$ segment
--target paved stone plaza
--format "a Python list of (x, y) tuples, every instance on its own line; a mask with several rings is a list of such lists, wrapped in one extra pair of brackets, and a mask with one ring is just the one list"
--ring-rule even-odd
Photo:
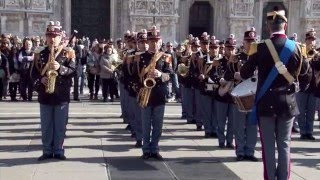
[[(118, 102), (113, 103), (89, 102), (73, 102), (70, 106), (70, 115), (65, 145), (67, 161), (60, 161), (52, 160), (39, 163), (36, 159), (42, 154), (39, 127), (39, 104), (35, 102), (14, 102), (0, 102), (0, 180), (104, 180), (108, 179), (117, 180), (161, 180), (174, 179), (178, 180), (249, 179), (262, 179), (263, 170), (261, 156), (261, 147), (259, 142), (256, 149), (256, 156), (261, 160), (257, 162), (235, 162), (235, 150), (219, 149), (217, 139), (203, 139), (204, 132), (195, 131), (195, 125), (187, 125), (185, 120), (180, 120), (181, 110), (179, 104), (168, 104), (166, 108), (163, 135), (160, 143), (162, 155), (166, 158), (164, 162), (149, 160), (144, 161), (140, 159), (141, 149), (134, 148), (135, 141), (131, 139), (128, 131), (124, 130), (125, 126), (120, 118), (120, 106)], [(314, 134), (317, 140), (313, 142), (300, 141), (297, 134), (292, 135), (292, 180), (305, 179), (313, 180), (319, 179), (320, 169), (320, 138), (319, 121), (316, 121)]]

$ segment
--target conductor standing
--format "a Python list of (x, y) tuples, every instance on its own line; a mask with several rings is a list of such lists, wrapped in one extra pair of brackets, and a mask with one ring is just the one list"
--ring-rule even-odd
[[(290, 179), (290, 151), (291, 131), (295, 115), (299, 113), (295, 97), (296, 92), (299, 91), (299, 82), (304, 84), (310, 82), (311, 75), (308, 71), (308, 64), (305, 60), (304, 55), (304, 47), (291, 40), (289, 40), (285, 33), (287, 26), (287, 19), (285, 16), (285, 11), (275, 7), (274, 11), (267, 13), (267, 27), (271, 35), (270, 39), (257, 43), (253, 43), (250, 48), (248, 61), (244, 65), (236, 76), (240, 75), (244, 79), (251, 78), (257, 67), (258, 71), (258, 82), (255, 103), (250, 119), (252, 123), (258, 123), (259, 127), (262, 147), (262, 153), (264, 168), (264, 179), (273, 180), (275, 179), (280, 180)], [(275, 144), (277, 145), (278, 155), (278, 160), (276, 165), (275, 150)]]

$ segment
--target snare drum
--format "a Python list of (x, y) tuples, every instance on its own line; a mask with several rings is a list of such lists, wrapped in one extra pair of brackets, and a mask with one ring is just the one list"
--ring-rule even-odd
[(251, 112), (254, 105), (255, 100), (255, 96), (257, 87), (257, 77), (255, 76), (253, 77), (248, 79), (244, 81), (239, 84), (232, 90), (231, 95), (233, 98), (240, 112)]

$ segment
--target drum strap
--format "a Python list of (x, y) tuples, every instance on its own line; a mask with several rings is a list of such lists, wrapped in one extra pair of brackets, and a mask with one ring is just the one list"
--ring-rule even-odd
[[(265, 41), (266, 44), (273, 58), (275, 65), (279, 64), (283, 64), (282, 63), (276, 50), (271, 40), (269, 39)], [(287, 81), (291, 84), (295, 81), (294, 77), (285, 69), (285, 70), (282, 74)], [(278, 68), (279, 74), (280, 72)]]
[[(253, 124), (257, 124), (258, 120), (257, 111), (257, 105), (260, 100), (265, 94), (269, 89), (273, 82), (276, 78), (278, 76), (279, 72), (276, 66), (274, 66), (271, 70), (263, 84), (260, 90), (256, 94), (255, 102), (254, 106), (250, 115), (250, 122)], [(288, 63), (288, 62), (294, 51), (295, 47), (295, 42), (291, 40), (287, 39), (283, 48), (280, 54), (280, 59), (284, 66), (285, 65)]]

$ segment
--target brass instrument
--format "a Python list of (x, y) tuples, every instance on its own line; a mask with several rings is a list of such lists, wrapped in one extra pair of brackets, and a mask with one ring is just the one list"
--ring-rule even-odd
[(111, 68), (113, 70), (118, 70), (119, 68), (120, 66), (121, 68), (122, 62), (123, 61), (112, 61)]
[(155, 79), (150, 77), (150, 72), (154, 72), (156, 65), (157, 60), (164, 54), (161, 51), (160, 53), (156, 53), (151, 60), (152, 65), (151, 63), (150, 66), (149, 71), (147, 74), (147, 78), (144, 79), (143, 84), (144, 87), (140, 89), (138, 94), (137, 99), (139, 103), (140, 107), (144, 108), (147, 107), (149, 100), (152, 89), (156, 84), (156, 83)]
[(307, 53), (307, 58), (313, 59), (315, 56), (319, 54), (319, 51), (316, 51), (315, 48), (310, 49)]
[(48, 80), (47, 82), (45, 91), (50, 94), (54, 93), (55, 89), (56, 77), (58, 76), (58, 72), (56, 70), (52, 69), (51, 64), (53, 64), (55, 61), (55, 54), (54, 49), (55, 49), (53, 45), (52, 46), (50, 52), (49, 60), (48, 62), (49, 66), (47, 71), (46, 73)]
[(177, 70), (179, 75), (183, 77), (186, 77), (189, 71), (189, 66), (187, 66), (183, 63), (181, 63), (178, 65), (178, 69)]

